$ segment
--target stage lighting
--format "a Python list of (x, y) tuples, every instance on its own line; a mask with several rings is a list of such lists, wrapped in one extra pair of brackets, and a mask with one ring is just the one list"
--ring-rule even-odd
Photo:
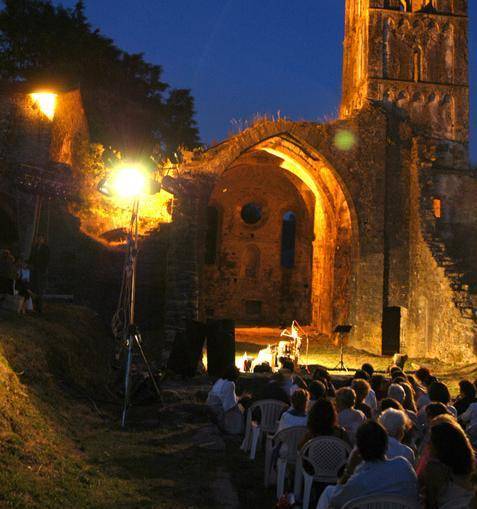
[(38, 92), (30, 94), (30, 96), (34, 103), (47, 118), (51, 121), (53, 120), (55, 115), (57, 103), (57, 94), (49, 92)]

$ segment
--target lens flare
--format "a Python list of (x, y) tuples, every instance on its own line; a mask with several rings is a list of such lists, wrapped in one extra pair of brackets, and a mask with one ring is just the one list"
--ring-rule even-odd
[(40, 93), (34, 93), (30, 94), (31, 97), (34, 103), (47, 118), (51, 121), (54, 119), (56, 109), (57, 101), (57, 94), (51, 93), (42, 92)]
[(147, 192), (147, 188), (148, 178), (144, 169), (140, 167), (128, 166), (124, 166), (117, 169), (112, 176), (112, 191), (113, 195), (123, 198), (130, 198), (137, 197)]
[(345, 130), (339, 130), (336, 134), (334, 138), (334, 146), (339, 150), (344, 151), (348, 151), (352, 149), (356, 145), (357, 141), (355, 135), (351, 131)]

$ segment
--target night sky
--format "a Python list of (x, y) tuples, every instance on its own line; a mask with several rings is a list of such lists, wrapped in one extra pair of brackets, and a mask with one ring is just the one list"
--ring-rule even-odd
[[(174, 87), (191, 89), (196, 101), (197, 117), (203, 143), (221, 140), (238, 127), (242, 127), (257, 114), (281, 115), (296, 120), (306, 119), (314, 121), (336, 117), (340, 100), (342, 45), (344, 21), (344, 0), (86, 0), (87, 15), (92, 24), (114, 40), (122, 48), (130, 52), (143, 52), (150, 62), (161, 64), (164, 69), (164, 80)], [(477, 163), (477, 84), (477, 19), (477, 1), (470, 1), (470, 44), (472, 116), (472, 160)], [(62, 0), (64, 6), (73, 6), (76, 0)]]

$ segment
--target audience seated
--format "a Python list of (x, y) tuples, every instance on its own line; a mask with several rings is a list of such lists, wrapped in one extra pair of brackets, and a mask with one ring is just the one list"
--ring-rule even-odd
[[(250, 401), (250, 395), (244, 394), (240, 399), (236, 393), (236, 385), (240, 372), (234, 365), (226, 369), (222, 377), (216, 381), (209, 393), (207, 403), (210, 408), (215, 414), (219, 426), (223, 428), (225, 432), (233, 434), (241, 433), (243, 428), (243, 422), (244, 404), (240, 404)], [(221, 402), (221, 408), (217, 407), (216, 401)]]
[(286, 380), (284, 374), (280, 372), (276, 372), (271, 378), (270, 382), (268, 382), (262, 390), (258, 398), (259, 399), (273, 399), (281, 401), (285, 403), (290, 404), (290, 396), (289, 392), (285, 389), (284, 385)]
[(406, 394), (405, 391), (401, 385), (397, 383), (393, 383), (389, 386), (388, 390), (388, 394), (387, 392), (388, 397), (393, 399), (399, 402), (403, 406)]
[[(321, 495), (317, 509), (340, 508), (353, 498), (377, 495), (381, 496), (394, 495), (407, 498), (416, 504), (420, 499), (426, 509), (440, 509), (442, 505), (464, 500), (469, 507), (477, 509), (473, 483), (475, 458), (472, 446), (473, 434), (477, 445), (477, 407), (476, 388), (469, 380), (459, 382), (460, 393), (453, 407), (448, 387), (436, 379), (427, 368), (420, 368), (416, 373), (416, 378), (403, 372), (401, 368), (395, 366), (390, 369), (390, 384), (385, 376), (374, 373), (374, 368), (368, 363), (355, 373), (350, 387), (344, 387), (335, 392), (330, 376), (324, 368), (317, 368), (307, 390), (307, 383), (285, 368), (273, 376), (262, 392), (260, 399), (276, 399), (291, 403), (291, 407), (280, 417), (278, 431), (294, 426), (306, 426), (308, 430), (300, 446), (315, 437), (332, 436), (356, 445), (348, 461), (344, 475), (337, 486), (328, 486)], [(238, 412), (242, 421), (241, 401), (235, 393), (236, 370), (229, 370), (212, 388), (210, 395), (219, 398), (224, 412)], [(371, 392), (374, 396), (374, 408), (366, 403)], [(467, 435), (456, 419), (459, 413), (459, 422), (467, 426)], [(336, 400), (332, 402), (332, 394), (336, 394)]]
[(280, 419), (277, 431), (278, 432), (290, 427), (299, 426), (307, 426), (307, 408), (309, 396), (308, 392), (303, 389), (296, 389), (291, 397), (291, 406), (287, 411), (283, 413)]
[(320, 399), (314, 404), (309, 413), (307, 424), (308, 431), (303, 442), (304, 443), (309, 440), (321, 436), (332, 436), (343, 440), (351, 445), (349, 438), (344, 428), (338, 425), (338, 420), (335, 405), (330, 400), (324, 399)]
[(373, 413), (371, 407), (366, 404), (365, 402), (370, 390), (371, 390), (369, 383), (363, 379), (353, 379), (351, 387), (355, 392), (356, 396), (355, 409), (362, 411), (365, 415), (367, 419), (371, 419), (373, 417)]
[(309, 406), (310, 410), (314, 403), (320, 399), (326, 399), (327, 393), (326, 386), (320, 380), (314, 380), (310, 383), (309, 388), (310, 397)]
[(401, 456), (405, 458), (414, 466), (415, 460), (415, 455), (413, 450), (402, 442), (405, 436), (406, 430), (410, 428), (411, 424), (405, 412), (391, 408), (389, 408), (380, 414), (378, 421), (384, 428), (388, 435), (388, 445), (386, 453), (386, 457), (390, 459)]
[(387, 393), (388, 384), (385, 376), (380, 374), (373, 374), (370, 384), (373, 391), (375, 395), (377, 402), (381, 401), (382, 399), (386, 397)]
[(339, 425), (345, 429), (352, 442), (353, 443), (357, 428), (366, 420), (366, 418), (363, 412), (354, 408), (356, 400), (356, 395), (354, 390), (350, 388), (345, 387), (340, 389), (336, 393), (336, 405), (338, 413), (338, 419)]
[(457, 414), (459, 416), (464, 413), (468, 409), (470, 405), (477, 402), (476, 393), (476, 389), (473, 383), (468, 380), (461, 380), (459, 383), (460, 392), (454, 403), (454, 407), (456, 408)]
[(418, 494), (417, 480), (416, 475), (411, 465), (405, 458), (401, 457), (386, 459), (386, 452), (388, 445), (388, 439), (386, 431), (379, 423), (372, 421), (367, 421), (358, 428), (356, 435), (356, 441), (357, 447), (351, 455), (344, 476), (339, 485), (327, 487), (320, 498), (317, 509), (339, 509), (351, 500), (361, 497), (376, 495), (395, 495), (416, 501)]
[(331, 377), (326, 369), (322, 367), (319, 367), (315, 369), (313, 376), (313, 380), (318, 380), (322, 382), (325, 386), (327, 390), (327, 396), (331, 398), (335, 398), (335, 389), (331, 379)]
[(432, 421), (430, 432), (430, 457), (424, 469), (419, 475), (420, 490), (426, 509), (437, 509), (447, 503), (454, 503), (458, 500), (468, 500), (469, 507), (475, 507), (476, 502), (474, 490), (471, 480), (471, 476), (474, 471), (475, 460), (472, 446), (462, 429), (453, 419), (438, 417)]

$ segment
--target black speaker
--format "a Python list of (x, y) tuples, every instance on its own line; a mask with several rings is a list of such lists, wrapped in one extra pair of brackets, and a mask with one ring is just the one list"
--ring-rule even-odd
[(206, 326), (201, 322), (191, 320), (187, 322), (185, 331), (177, 331), (174, 343), (168, 363), (168, 369), (185, 377), (191, 377), (195, 375), (201, 358), (206, 336)]
[(235, 322), (232, 320), (223, 319), (221, 320), (207, 320), (206, 329), (207, 327), (207, 354), (208, 372), (210, 376), (221, 376), (226, 368), (235, 365)]
[(393, 355), (400, 352), (401, 348), (405, 325), (406, 313), (406, 309), (398, 306), (388, 307), (383, 309), (382, 332), (382, 355)]

